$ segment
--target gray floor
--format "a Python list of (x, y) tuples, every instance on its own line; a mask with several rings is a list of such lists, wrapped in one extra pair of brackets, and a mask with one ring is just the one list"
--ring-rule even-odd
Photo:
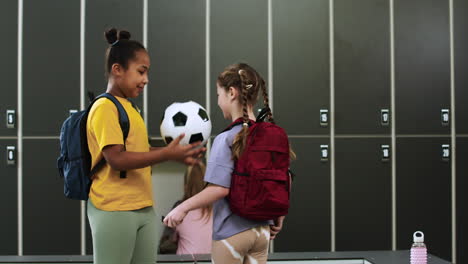
[[(277, 264), (307, 264), (305, 263), (322, 264), (396, 264), (409, 263), (409, 250), (403, 250), (401, 251), (367, 251), (345, 252), (326, 252), (284, 253), (274, 253), (270, 254), (268, 263)], [(92, 256), (0, 256), (0, 263), (88, 263), (92, 263)], [(158, 263), (194, 263), (192, 256), (184, 255), (180, 256), (174, 255), (160, 255), (158, 258)], [(428, 264), (449, 264), (449, 262), (432, 255), (428, 255)], [(198, 263), (210, 263), (210, 255), (197, 255), (194, 256)]]

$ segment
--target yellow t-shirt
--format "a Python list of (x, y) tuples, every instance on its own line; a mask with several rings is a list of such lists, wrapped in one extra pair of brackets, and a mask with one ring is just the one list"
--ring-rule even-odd
[[(90, 191), (89, 196), (94, 206), (99, 209), (107, 211), (126, 211), (139, 209), (153, 205), (151, 175), (151, 167), (147, 167), (139, 169), (128, 170), (126, 178), (120, 178), (120, 172), (112, 169), (107, 163), (91, 178), (93, 179)], [(106, 98), (102, 98), (95, 102), (90, 111), (87, 121), (87, 137), (88, 145), (92, 158), (92, 168), (103, 158), (102, 150), (105, 146), (118, 144), (123, 145), (123, 133), (118, 120), (118, 111), (113, 102)], [(148, 140), (147, 130), (143, 120), (137, 110), (133, 108), (131, 102), (124, 98), (116, 97), (123, 106), (127, 113), (130, 123), (130, 128), (126, 143), (126, 151), (133, 152), (148, 152), (150, 148)]]

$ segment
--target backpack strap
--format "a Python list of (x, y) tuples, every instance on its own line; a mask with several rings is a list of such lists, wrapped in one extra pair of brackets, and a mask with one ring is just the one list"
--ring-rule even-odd
[[(264, 122), (264, 120), (270, 110), (270, 109), (266, 107), (262, 109), (261, 110), (257, 117), (255, 122), (253, 120), (249, 120), (249, 127), (256, 123)], [(241, 118), (239, 118), (233, 122), (226, 128), (221, 132), (223, 132), (227, 131), (238, 125), (243, 124), (243, 119)]]
[[(112, 94), (108, 93), (103, 93), (95, 98), (93, 102), (89, 105), (89, 110), (90, 110), (93, 104), (99, 99), (104, 97), (108, 99), (113, 102), (116, 107), (118, 111), (119, 119), (119, 123), (123, 133), (124, 146), (124, 150), (126, 150), (125, 142), (127, 138), (129, 133), (130, 125), (129, 118), (123, 106), (122, 105)], [(92, 175), (100, 169), (106, 162), (105, 158), (102, 158), (91, 171), (91, 175)], [(126, 178), (126, 171), (120, 171), (120, 178)], [(133, 102), (132, 105), (133, 107)]]
[(103, 93), (96, 98), (96, 100), (100, 98), (104, 97), (110, 100), (114, 103), (117, 108), (119, 116), (119, 122), (123, 133), (124, 145), (125, 147), (125, 141), (128, 136), (129, 131), (130, 127), (129, 118), (123, 106), (122, 105), (112, 94), (108, 93)]

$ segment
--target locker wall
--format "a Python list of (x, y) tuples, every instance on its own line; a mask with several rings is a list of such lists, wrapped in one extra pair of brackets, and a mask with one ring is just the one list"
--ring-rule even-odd
[[(216, 77), (227, 65), (238, 62), (247, 62), (257, 69), (272, 88), (273, 108), (276, 122), (286, 129), (299, 159), (291, 164), (298, 176), (294, 184), (291, 209), (282, 232), (275, 242), (275, 251), (329, 251), (336, 243), (336, 250), (390, 250), (392, 245), (392, 198), (397, 201), (396, 249), (409, 249), (413, 231), (421, 228), (426, 234), (430, 253), (448, 260), (452, 259), (451, 230), (451, 160), (441, 160), (442, 145), (451, 143), (451, 126), (441, 124), (441, 109), (450, 109), (450, 73), (449, 2), (436, 0), (394, 1), (395, 65), (391, 65), (390, 2), (385, 0), (335, 0), (331, 9), (328, 0), (301, 0), (209, 1), (182, 1), (148, 0), (148, 51), (151, 57), (150, 81), (147, 87), (148, 109), (144, 109), (142, 95), (134, 101), (147, 114), (149, 135), (154, 139), (159, 137), (159, 125), (164, 108), (174, 101), (193, 100), (212, 109), (213, 137), (228, 124), (217, 105)], [(65, 199), (55, 166), (60, 126), (71, 110), (80, 107), (80, 25), (84, 22), (84, 88), (98, 94), (105, 91), (104, 58), (107, 46), (103, 33), (109, 26), (129, 30), (135, 40), (144, 41), (144, 1), (129, 2), (118, 0), (85, 1), (85, 21), (81, 22), (80, 1), (23, 1), (22, 97), (18, 98), (17, 64), (18, 60), (18, 1), (7, 0), (0, 3), (0, 20), (8, 37), (0, 44), (3, 54), (0, 66), (4, 92), (0, 99), (0, 172), (5, 175), (3, 197), (11, 202), (3, 204), (2, 210), (12, 216), (0, 222), (5, 228), (0, 243), (2, 256), (18, 253), (18, 177), (22, 177), (23, 242), (24, 254), (80, 254), (80, 203)], [(463, 204), (466, 143), (468, 109), (464, 101), (466, 97), (466, 73), (465, 29), (468, 6), (463, 0), (454, 0), (455, 107), (457, 142), (456, 172), (457, 186), (457, 263), (463, 263), (462, 249), (466, 243), (463, 237), (466, 220)], [(391, 126), (396, 129), (397, 148), (389, 150), (396, 153), (396, 197), (391, 196), (392, 159), (384, 163), (380, 159), (381, 144), (391, 145)], [(379, 110), (391, 107), (391, 70), (395, 69), (395, 111), (396, 123), (382, 127)], [(23, 167), (6, 166), (5, 146), (22, 142)], [(5, 128), (5, 111), (22, 107), (23, 111), (17, 115), (23, 122), (21, 130)], [(336, 149), (329, 149), (335, 160), (320, 161), (320, 145), (327, 144), (331, 147), (333, 141)], [(320, 109), (329, 110), (329, 123), (326, 127), (319, 124)], [(86, 254), (92, 254), (91, 235), (86, 227)], [(331, 190), (335, 190), (335, 227), (332, 226), (332, 203)], [(332, 228), (337, 230), (332, 238)]]

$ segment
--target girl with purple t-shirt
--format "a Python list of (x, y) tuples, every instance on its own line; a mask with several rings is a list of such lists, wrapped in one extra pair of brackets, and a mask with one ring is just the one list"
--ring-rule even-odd
[[(244, 149), (248, 132), (248, 120), (256, 120), (252, 109), (257, 100), (259, 91), (263, 93), (265, 107), (268, 107), (268, 97), (265, 82), (255, 69), (246, 64), (241, 63), (229, 66), (217, 77), (217, 85), (218, 105), (222, 111), (225, 119), (233, 121), (242, 118), (245, 123), (241, 126), (236, 126), (218, 135), (214, 140), (204, 179), (209, 185), (201, 192), (182, 203), (171, 211), (164, 219), (164, 223), (170, 227), (174, 227), (180, 224), (188, 212), (209, 204), (213, 204), (213, 237), (211, 254), (213, 263), (221, 264), (240, 263), (267, 263), (269, 240), (273, 239), (282, 227), (284, 216), (268, 221), (254, 221), (239, 216), (232, 213), (227, 198), (231, 182), (231, 174), (234, 168), (234, 163), (239, 157)], [(270, 111), (268, 118), (273, 119)]]

